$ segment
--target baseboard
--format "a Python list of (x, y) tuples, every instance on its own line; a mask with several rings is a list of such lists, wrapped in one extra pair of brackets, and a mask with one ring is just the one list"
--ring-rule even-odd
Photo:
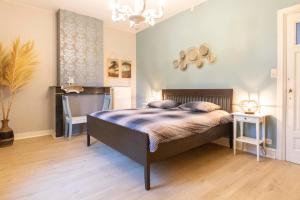
[(36, 131), (28, 132), (19, 133), (15, 133), (14, 138), (15, 136), (15, 140), (19, 140), (31, 138), (44, 136), (53, 135), (54, 131), (52, 130), (44, 130), (40, 131)]
[[(247, 144), (244, 144), (244, 149), (242, 150), (242, 146), (240, 142), (237, 142), (237, 148), (238, 150), (247, 152), (256, 155), (256, 146)], [(264, 155), (262, 151), (260, 153), (261, 156), (266, 156), (267, 158), (276, 159), (276, 149), (267, 147), (266, 150), (266, 155)], [(214, 143), (223, 146), (229, 147), (229, 145), (228, 138), (221, 138), (217, 140), (212, 143)]]
[[(15, 136), (15, 140), (19, 140), (37, 137), (46, 136), (50, 135), (54, 136), (54, 130), (45, 130), (41, 131), (37, 131), (20, 133), (16, 133)], [(240, 142), (237, 143), (237, 150), (248, 152), (256, 155), (256, 148), (255, 146), (246, 144), (244, 145), (244, 149), (242, 150), (242, 146)], [(266, 157), (273, 159), (276, 159), (276, 149), (270, 148), (266, 148)], [(229, 147), (229, 143), (228, 138), (224, 138), (224, 137), (212, 142), (214, 143), (223, 146)], [(261, 152), (261, 156), (264, 156), (263, 152)]]

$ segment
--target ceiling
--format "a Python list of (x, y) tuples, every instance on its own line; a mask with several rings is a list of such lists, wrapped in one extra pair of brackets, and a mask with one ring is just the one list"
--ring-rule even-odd
[[(111, 27), (122, 30), (133, 32), (138, 32), (150, 26), (142, 26), (137, 30), (131, 29), (128, 24), (128, 22), (113, 22), (111, 19), (111, 13), (110, 6), (112, 0), (6, 0), (6, 1), (23, 4), (31, 6), (55, 11), (59, 9), (64, 9), (72, 11), (81, 14), (101, 19), (103, 20), (105, 25)], [(207, 0), (166, 0), (165, 16), (161, 20), (157, 21), (160, 22), (185, 10), (190, 9), (206, 1)], [(146, 0), (146, 8), (154, 8), (157, 4), (158, 0)], [(134, 0), (120, 0), (121, 3), (128, 4), (132, 5)]]

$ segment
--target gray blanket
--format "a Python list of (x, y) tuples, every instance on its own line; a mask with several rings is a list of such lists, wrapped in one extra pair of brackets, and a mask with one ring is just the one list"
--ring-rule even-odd
[(178, 108), (172, 109), (167, 109), (148, 108), (144, 109), (128, 109), (124, 110), (106, 111), (93, 113), (90, 115), (100, 119), (120, 125), (137, 131), (145, 133), (149, 135), (150, 143), (150, 151), (154, 153), (157, 149), (159, 144), (165, 142), (181, 138), (184, 138), (196, 134), (200, 134), (206, 131), (215, 126), (228, 123), (231, 121), (231, 115), (225, 111), (221, 110), (218, 110), (207, 113), (201, 112), (197, 112), (185, 111)]

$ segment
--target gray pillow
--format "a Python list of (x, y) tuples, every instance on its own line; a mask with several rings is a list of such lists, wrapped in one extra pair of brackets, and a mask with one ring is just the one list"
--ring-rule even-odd
[(196, 112), (210, 112), (212, 111), (221, 109), (221, 106), (215, 104), (210, 102), (196, 101), (198, 102), (190, 102), (180, 105), (179, 108), (184, 110)]
[(172, 100), (160, 100), (156, 101), (153, 101), (149, 103), (148, 102), (148, 107), (155, 108), (157, 108), (168, 109), (177, 107), (179, 105), (176, 101)]

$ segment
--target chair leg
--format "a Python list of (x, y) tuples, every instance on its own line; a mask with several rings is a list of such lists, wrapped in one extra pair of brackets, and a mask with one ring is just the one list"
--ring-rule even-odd
[(72, 123), (69, 123), (69, 138), (73, 137), (72, 136)]
[(65, 121), (64, 126), (64, 137), (68, 137), (68, 123), (69, 122)]

